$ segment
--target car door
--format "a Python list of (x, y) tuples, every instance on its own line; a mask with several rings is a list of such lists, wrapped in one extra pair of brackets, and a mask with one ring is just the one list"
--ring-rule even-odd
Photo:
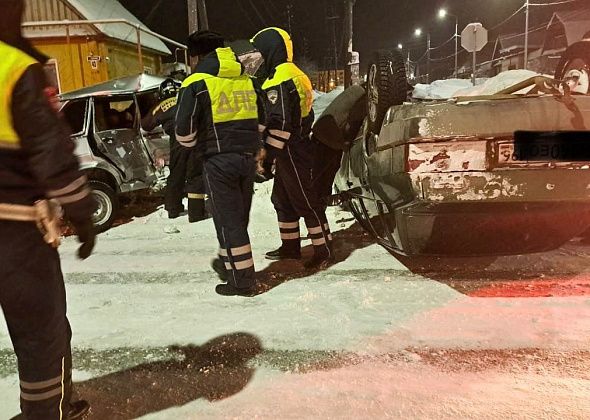
[(154, 166), (146, 149), (140, 132), (138, 107), (133, 95), (116, 95), (118, 96), (98, 97), (93, 98), (94, 118), (94, 134), (99, 150), (122, 172), (125, 182), (138, 181), (146, 184), (150, 184), (156, 179)]

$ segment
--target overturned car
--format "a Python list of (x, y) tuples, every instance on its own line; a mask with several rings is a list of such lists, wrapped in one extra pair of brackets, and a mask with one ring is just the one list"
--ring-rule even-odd
[(573, 58), (567, 53), (555, 79), (537, 76), (490, 95), (456, 97), (449, 100), (407, 102), (407, 84), (403, 57), (396, 52), (378, 51), (369, 66), (366, 94), (359, 86), (349, 89), (325, 111), (314, 128), (314, 134), (321, 142), (344, 149), (342, 164), (336, 178), (335, 186), (343, 205), (350, 209), (359, 223), (390, 251), (407, 255), (462, 256), (523, 254), (554, 249), (586, 230), (590, 225), (590, 97), (588, 93), (588, 56)]
[(99, 206), (92, 219), (99, 230), (104, 231), (110, 227), (115, 219), (119, 204), (118, 195), (151, 188), (164, 183), (163, 166), (169, 159), (169, 138), (160, 127), (149, 134), (141, 129), (141, 119), (158, 101), (158, 92), (160, 85), (165, 79), (144, 74), (109, 81), (98, 85), (63, 94), (61, 111), (70, 126), (81, 168), (87, 175), (92, 193)]

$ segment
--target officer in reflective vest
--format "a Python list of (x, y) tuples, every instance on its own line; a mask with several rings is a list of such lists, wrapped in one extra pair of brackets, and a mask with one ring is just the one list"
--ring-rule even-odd
[(267, 253), (266, 257), (273, 260), (301, 258), (299, 219), (303, 217), (314, 248), (314, 257), (303, 265), (309, 269), (321, 268), (333, 260), (332, 238), (325, 212), (325, 206), (320, 197), (318, 189), (313, 186), (313, 169), (316, 149), (316, 145), (310, 137), (314, 117), (312, 108), (313, 92), (310, 80), (293, 62), (293, 46), (289, 33), (279, 28), (267, 28), (255, 35), (251, 41), (260, 52), (265, 60), (264, 66), (268, 77), (262, 87), (264, 92), (266, 115), (264, 126), (265, 147), (267, 152), (267, 167), (274, 161), (275, 173), (272, 201), (277, 213), (282, 244), (279, 249)]
[(94, 233), (92, 217), (96, 204), (90, 195), (85, 176), (80, 172), (77, 158), (73, 154), (74, 146), (63, 123), (44, 92), (47, 86), (42, 64), (48, 59), (37, 51), (21, 36), (20, 25), (24, 6), (22, 0), (1, 0), (0, 20), (0, 153), (0, 302), (18, 362), (21, 408), (24, 418), (49, 420), (76, 419), (85, 414), (89, 407), (85, 401), (69, 402), (72, 393), (71, 372), (71, 331), (66, 312), (66, 295), (57, 247), (59, 243), (59, 230), (56, 226), (57, 216), (48, 199), (59, 203), (74, 226), (82, 245), (77, 254), (82, 258), (89, 257), (94, 245)]
[(218, 257), (211, 265), (225, 283), (216, 286), (216, 292), (222, 295), (252, 295), (258, 292), (251, 246), (247, 230), (256, 170), (255, 156), (261, 145), (258, 129), (259, 116), (263, 115), (262, 103), (249, 76), (243, 74), (243, 68), (231, 48), (223, 48), (223, 37), (207, 30), (193, 34), (189, 39), (189, 52), (200, 59), (194, 73), (184, 81), (179, 95), (176, 125), (176, 139), (182, 145), (190, 148), (197, 147), (204, 156), (205, 185), (211, 202), (211, 209), (220, 247)]
[(166, 185), (165, 202), (165, 207), (171, 219), (177, 218), (185, 210), (182, 201), (184, 197), (188, 196), (188, 213), (189, 223), (197, 222), (206, 218), (204, 185), (202, 178), (202, 160), (193, 150), (189, 150), (179, 145), (175, 137), (175, 120), (177, 109), (177, 98), (178, 88), (176, 82), (172, 79), (167, 79), (161, 84), (159, 92), (161, 102), (151, 109), (142, 120), (142, 128), (147, 131), (153, 131), (159, 124), (170, 137), (170, 149), (169, 174)]

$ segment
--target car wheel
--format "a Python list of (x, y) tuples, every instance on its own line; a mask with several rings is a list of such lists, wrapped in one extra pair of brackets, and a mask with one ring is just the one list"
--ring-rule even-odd
[(556, 69), (555, 77), (562, 81), (571, 70), (586, 70), (586, 72), (590, 72), (590, 41), (583, 41), (572, 45), (570, 48), (568, 48), (562, 57)]
[(407, 81), (405, 63), (403, 56), (397, 51), (379, 50), (374, 53), (369, 65), (367, 80), (368, 122), (370, 131), (375, 134), (379, 134), (383, 120), (388, 110), (392, 106), (402, 104), (407, 98), (407, 89), (408, 85)]
[(109, 229), (113, 223), (119, 206), (117, 195), (111, 186), (100, 181), (91, 180), (89, 182), (89, 186), (91, 190), (91, 195), (97, 203), (97, 208), (92, 217), (93, 222), (99, 233)]

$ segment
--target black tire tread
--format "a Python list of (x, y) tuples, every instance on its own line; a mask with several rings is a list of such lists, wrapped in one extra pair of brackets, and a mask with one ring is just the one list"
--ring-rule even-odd
[(391, 106), (400, 105), (407, 99), (407, 78), (404, 58), (398, 51), (382, 50), (378, 50), (374, 52), (373, 57), (369, 65), (369, 71), (374, 63), (378, 70), (377, 86), (379, 93), (379, 100), (377, 114), (377, 118), (375, 122), (369, 121), (370, 128), (371, 132), (378, 134), (387, 111)]

